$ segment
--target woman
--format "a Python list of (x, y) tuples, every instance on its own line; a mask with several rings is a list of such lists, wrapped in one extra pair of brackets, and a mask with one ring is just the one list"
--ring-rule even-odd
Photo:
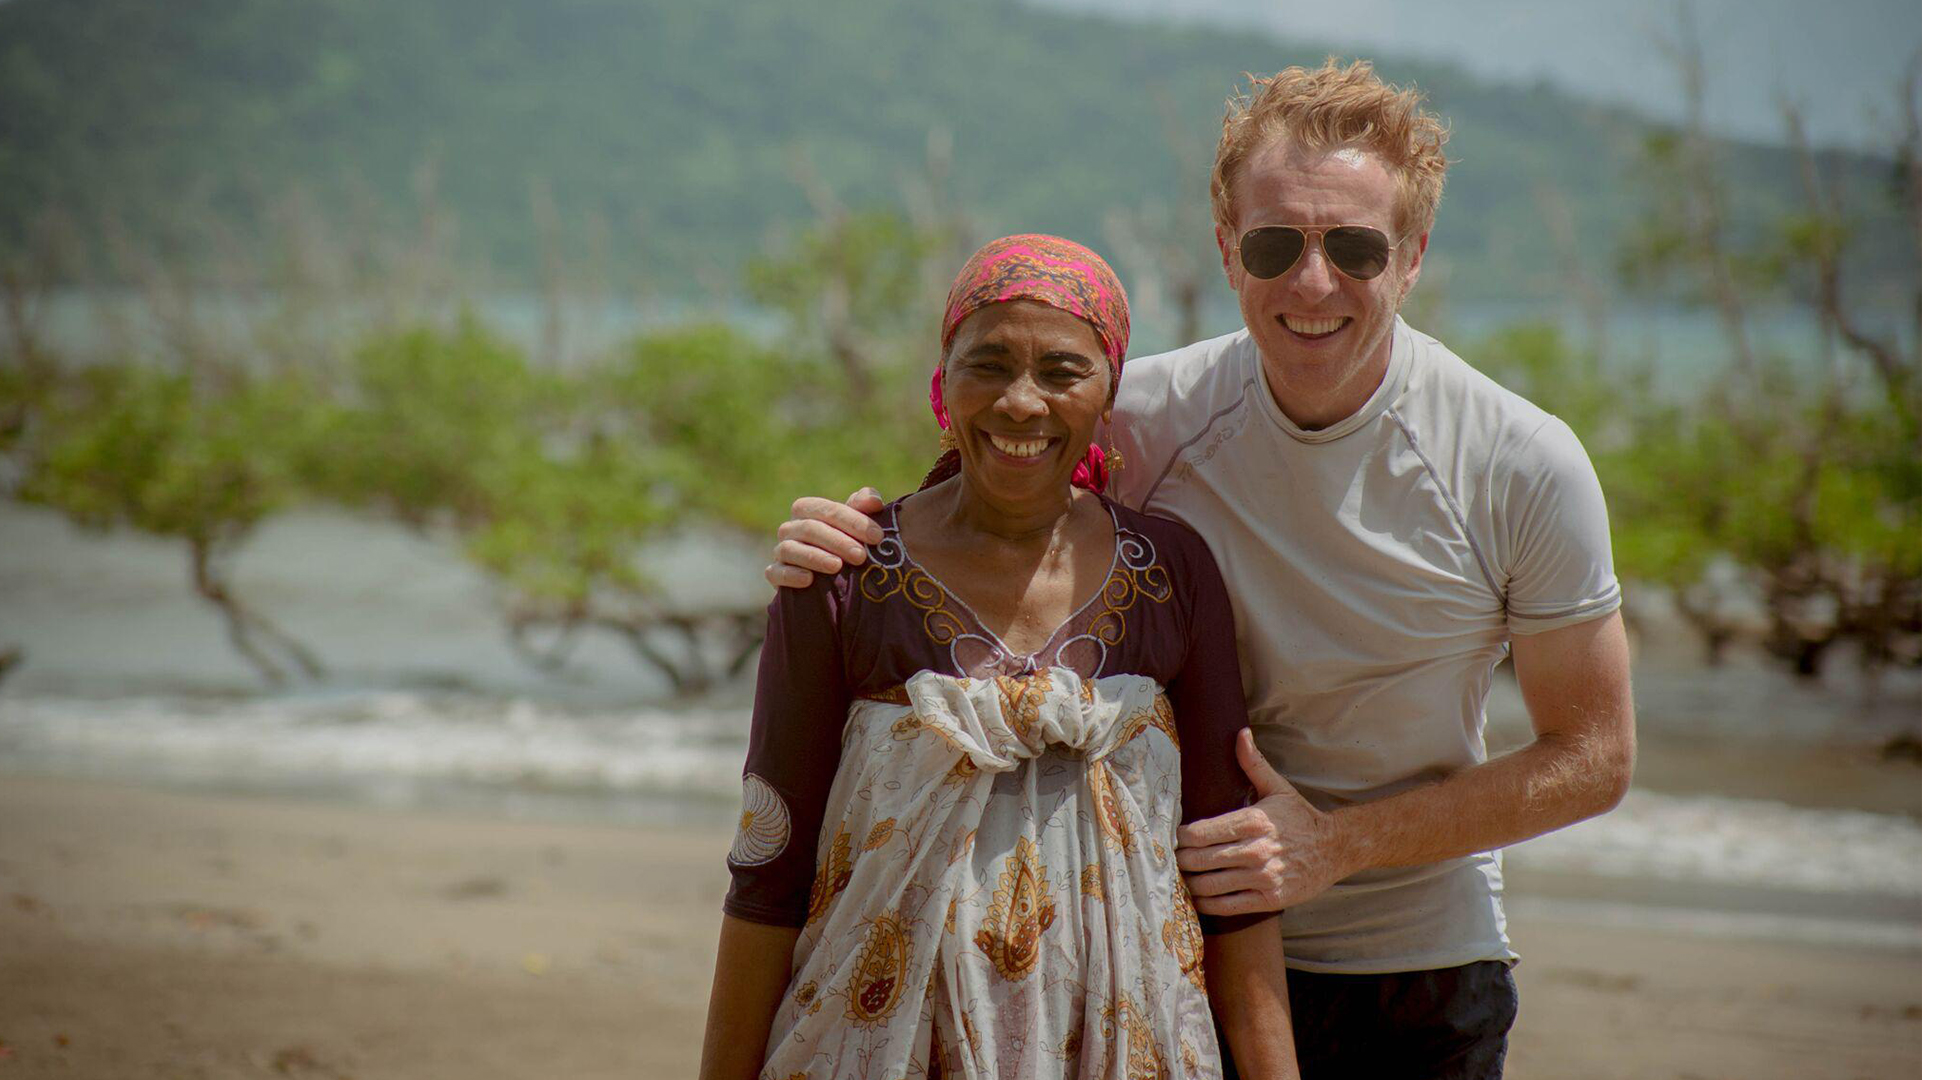
[(1276, 919), (1256, 916), (1200, 926), (1174, 862), (1176, 825), (1242, 806), (1247, 790), (1232, 749), (1245, 717), (1229, 601), (1203, 542), (1179, 524), (1134, 514), (1099, 497), (1105, 457), (1092, 438), (1112, 403), (1128, 336), (1127, 300), (1115, 276), (1094, 252), (1056, 237), (1013, 236), (988, 244), (967, 263), (950, 292), (931, 400), (948, 448), (920, 490), (882, 512), (887, 538), (862, 567), (775, 598), (764, 650), (701, 1076), (714, 1078), (1215, 1077), (1219, 1070), (1213, 1003), (1243, 1077), (1295, 1076)]

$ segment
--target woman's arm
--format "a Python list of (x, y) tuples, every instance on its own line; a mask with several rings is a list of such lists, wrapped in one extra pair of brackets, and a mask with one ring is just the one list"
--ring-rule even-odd
[(850, 696), (844, 672), (838, 595), (827, 578), (821, 588), (781, 593), (771, 605), (760, 661), (749, 748), (744, 767), (742, 819), (728, 862), (732, 882), (723, 903), (724, 914), (702, 1055), (701, 1078), (755, 1080), (768, 1052), (767, 1039), (791, 975), (794, 945), (806, 918), (822, 817), (841, 751), (841, 735)]
[(1214, 1013), (1239, 1075), (1247, 1080), (1296, 1080), (1300, 1075), (1293, 1038), (1278, 919), (1267, 919), (1231, 932), (1208, 935), (1204, 938), (1207, 984)]
[(750, 922), (733, 916), (723, 916), (699, 1075), (702, 1080), (755, 1080), (764, 1062), (769, 1031), (790, 977), (792, 956), (798, 930)]
[[(1183, 776), (1183, 811), (1186, 822), (1236, 810), (1249, 802), (1253, 789), (1236, 760), (1235, 745), (1247, 721), (1231, 604), (1215, 562), (1201, 541), (1192, 533), (1178, 569), (1187, 605), (1183, 631), (1187, 650), (1180, 670), (1167, 687), (1179, 728)], [(1222, 918), (1199, 915), (1204, 934), (1207, 984), (1216, 1021), (1240, 1075), (1248, 1080), (1298, 1077), (1278, 916), (1269, 914)]]

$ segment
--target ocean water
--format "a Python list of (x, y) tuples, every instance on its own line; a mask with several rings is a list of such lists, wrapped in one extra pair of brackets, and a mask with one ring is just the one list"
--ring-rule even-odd
[[(521, 663), (507, 646), (490, 585), (440, 540), (342, 514), (298, 513), (271, 523), (232, 567), (239, 592), (316, 651), (330, 670), (326, 679), (269, 690), (227, 647), (220, 619), (190, 595), (182, 551), (156, 539), (78, 532), (53, 513), (0, 504), (0, 645), (23, 648), (26, 661), (0, 685), (0, 784), (8, 773), (112, 779), (209, 790), (285, 794), (394, 807), (430, 807), (498, 815), (729, 827), (735, 813), (748, 727), (751, 672), (708, 694), (678, 700), (658, 676), (613, 640), (580, 640), (564, 670), (546, 673)], [(1521, 881), (1552, 876), (1621, 883), (1587, 898), (1520, 899), (1520, 904), (1585, 904), (1590, 917), (1642, 918), (1722, 933), (1748, 932), (1911, 947), (1917, 944), (1922, 831), (1913, 800), (1832, 802), (1830, 773), (1798, 775), (1805, 805), (1752, 796), (1719, 769), (1682, 770), (1664, 790), (1636, 788), (1612, 814), (1508, 849), (1507, 866)], [(1891, 732), (1917, 732), (1917, 678), (1902, 675), (1878, 685), (1842, 671), (1815, 685), (1797, 684), (1760, 661), (1707, 670), (1656, 644), (1644, 650), (1636, 675), (1644, 737), (1713, 739), (1741, 760), (1781, 770), (1792, 745), (1858, 757)], [(761, 545), (729, 537), (689, 537), (645, 554), (684, 604), (762, 604)], [(1490, 704), (1493, 746), (1513, 745), (1529, 734), (1515, 686), (1500, 678)], [(1905, 765), (1876, 782), (1918, 784), (1917, 770)]]
[[(635, 821), (725, 815), (737, 800), (748, 731), (747, 709), (733, 705), (602, 707), (447, 691), (379, 690), (263, 695), (237, 699), (151, 696), (76, 697), (13, 694), (0, 703), (0, 763), (37, 773), (167, 781), (196, 787), (299, 791), (395, 804), (488, 804), (528, 813), (594, 813)], [(1635, 789), (1612, 814), (1512, 847), (1506, 858), (1518, 866), (1569, 873), (1829, 892), (1918, 896), (1922, 830), (1915, 818), (1849, 809), (1800, 808), (1768, 800), (1660, 793)]]

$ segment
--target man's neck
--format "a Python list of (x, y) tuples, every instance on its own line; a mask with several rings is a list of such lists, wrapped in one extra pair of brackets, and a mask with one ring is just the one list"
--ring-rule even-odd
[(1279, 371), (1261, 355), (1260, 359), (1274, 402), (1287, 419), (1303, 430), (1318, 431), (1337, 425), (1362, 409), (1386, 379), (1394, 340), (1392, 333), (1372, 355), (1358, 364), (1338, 370), (1310, 371)]

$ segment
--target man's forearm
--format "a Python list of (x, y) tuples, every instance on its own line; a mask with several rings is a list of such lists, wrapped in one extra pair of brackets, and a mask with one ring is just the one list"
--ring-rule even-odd
[(1514, 752), (1461, 771), (1445, 780), (1333, 812), (1333, 842), (1348, 873), (1374, 868), (1430, 863), (1504, 847), (1605, 812), (1617, 804), (1629, 785), (1634, 764), (1630, 717), (1623, 737), (1619, 728), (1583, 734), (1547, 733)]

